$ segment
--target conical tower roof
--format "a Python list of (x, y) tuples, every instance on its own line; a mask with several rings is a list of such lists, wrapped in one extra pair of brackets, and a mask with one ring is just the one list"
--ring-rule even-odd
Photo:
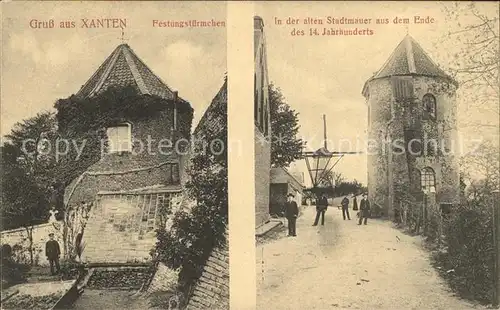
[(174, 99), (174, 92), (158, 77), (148, 67), (133, 51), (127, 44), (121, 44), (110, 55), (91, 77), (82, 87), (77, 94), (78, 96), (91, 97), (103, 92), (111, 86), (117, 87), (134, 86), (140, 95), (154, 95), (169, 100)]
[(394, 76), (415, 75), (437, 77), (441, 77), (449, 80), (456, 84), (456, 81), (442, 70), (427, 54), (421, 46), (410, 35), (406, 35), (393, 52), (389, 58), (384, 64), (370, 80)]

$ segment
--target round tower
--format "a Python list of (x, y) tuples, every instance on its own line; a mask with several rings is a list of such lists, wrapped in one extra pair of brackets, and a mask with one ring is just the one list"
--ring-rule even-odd
[(393, 217), (395, 212), (405, 203), (414, 199), (428, 206), (438, 206), (446, 204), (454, 204), (459, 202), (459, 172), (457, 148), (458, 144), (456, 95), (457, 83), (436, 65), (415, 40), (408, 34), (396, 48), (381, 69), (364, 84), (363, 92), (368, 108), (368, 181), (369, 197), (372, 202), (374, 215)]

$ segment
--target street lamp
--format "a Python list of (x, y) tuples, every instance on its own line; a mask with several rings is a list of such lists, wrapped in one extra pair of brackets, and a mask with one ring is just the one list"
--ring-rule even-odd
[[(335, 166), (345, 154), (357, 154), (360, 152), (333, 152), (329, 151), (327, 147), (326, 124), (326, 117), (327, 116), (323, 115), (324, 131), (324, 146), (315, 151), (311, 152), (304, 152), (303, 155), (305, 159), (307, 167), (311, 179), (313, 194), (318, 195), (322, 184), (325, 184), (325, 187), (327, 187), (328, 182), (328, 177), (330, 173)], [(331, 159), (335, 157), (339, 158), (336, 161)]]

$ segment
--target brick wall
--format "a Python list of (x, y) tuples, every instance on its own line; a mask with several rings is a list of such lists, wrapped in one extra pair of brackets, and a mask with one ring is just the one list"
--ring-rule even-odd
[[(163, 139), (171, 139), (171, 133), (169, 111), (160, 113), (156, 118), (134, 122), (132, 126), (133, 152), (119, 154), (115, 153), (107, 154), (103, 154), (102, 159), (87, 169), (88, 172), (120, 172), (142, 168), (153, 167), (165, 162), (178, 162), (180, 165), (180, 172), (184, 171), (184, 167), (188, 156), (187, 152), (182, 151), (179, 155), (173, 151), (167, 154), (166, 148), (163, 155), (159, 152), (160, 144), (166, 146), (167, 142), (159, 142)], [(65, 201), (70, 207), (74, 204), (83, 201), (92, 201), (99, 190), (105, 190), (109, 191), (118, 190), (124, 190), (149, 186), (164, 183), (166, 178), (165, 167), (123, 175), (87, 176), (81, 180), (81, 183), (77, 185), (78, 178), (74, 180), (66, 189), (65, 194)]]
[(270, 217), (269, 213), (270, 179), (270, 171), (271, 149), (270, 144), (262, 139), (263, 135), (256, 127), (255, 130), (255, 135), (256, 137), (255, 148), (255, 201), (256, 205), (255, 210), (255, 222), (256, 228), (267, 222)]
[(194, 289), (193, 294), (190, 299), (187, 306), (187, 310), (203, 309), (224, 310), (229, 309), (229, 252), (227, 244), (226, 244), (220, 248), (213, 250), (204, 268), (204, 270)]

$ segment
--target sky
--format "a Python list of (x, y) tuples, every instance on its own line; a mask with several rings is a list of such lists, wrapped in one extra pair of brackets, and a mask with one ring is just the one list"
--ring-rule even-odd
[[(226, 21), (226, 6), (224, 2), (209, 3), (199, 2), (30, 2), (3, 3), (2, 55), (1, 132), (2, 136), (9, 133), (15, 123), (47, 110), (53, 110), (53, 105), (58, 99), (65, 98), (77, 92), (121, 42), (121, 29), (103, 28), (88, 29), (79, 27), (81, 18), (127, 18), (127, 26), (124, 31), (125, 41), (156, 75), (162, 79), (168, 86), (179, 92), (179, 96), (190, 102), (195, 111), (193, 129), (213, 98), (222, 86), (226, 70), (226, 27), (208, 28), (153, 28), (152, 20), (180, 20), (189, 19)], [(32, 19), (44, 21), (52, 19), (56, 22), (63, 21), (76, 21), (77, 29), (34, 29), (29, 26)]]
[[(365, 82), (374, 72), (378, 71), (404, 37), (408, 33), (418, 42), (433, 60), (443, 67), (448, 66), (449, 54), (442, 52), (451, 50), (455, 47), (441, 45), (442, 39), (455, 25), (447, 22), (440, 8), (443, 4), (432, 2), (310, 2), (306, 3), (296, 2), (257, 2), (255, 6), (255, 14), (263, 18), (266, 39), (269, 80), (280, 88), (288, 104), (299, 113), (300, 133), (301, 137), (308, 142), (309, 150), (317, 149), (322, 146), (323, 128), (322, 114), (326, 114), (328, 147), (329, 151), (364, 151), (365, 137), (367, 133), (367, 106), (361, 93)], [(313, 25), (286, 25), (287, 19), (323, 18), (325, 21), (328, 16), (339, 18), (389, 18), (391, 24), (385, 25)], [(367, 179), (367, 168), (366, 155), (345, 155), (333, 169), (351, 180), (355, 179), (365, 184)], [(370, 36), (292, 36), (291, 33), (294, 28), (308, 32), (308, 28), (316, 28), (321, 35), (324, 27), (345, 28), (373, 28), (374, 34)], [(436, 21), (432, 24), (393, 24), (394, 17), (407, 18), (413, 21), (414, 16), (431, 17)], [(305, 161), (301, 160), (294, 163), (289, 170), (304, 172), (306, 184), (310, 184)], [(484, 10), (491, 10), (491, 3), (482, 3)], [(275, 17), (283, 21), (281, 25), (275, 24)]]

